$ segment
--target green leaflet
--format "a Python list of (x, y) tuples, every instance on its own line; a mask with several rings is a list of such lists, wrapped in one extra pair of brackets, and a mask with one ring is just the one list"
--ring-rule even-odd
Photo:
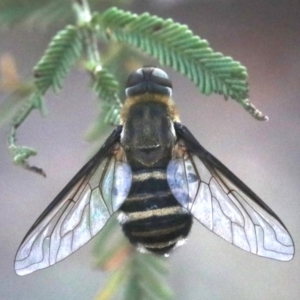
[(44, 116), (46, 112), (43, 96), (51, 86), (56, 92), (62, 88), (63, 80), (81, 55), (82, 49), (83, 48), (79, 29), (73, 26), (67, 26), (64, 30), (60, 31), (52, 40), (44, 55), (34, 69), (34, 73), (35, 77), (33, 90), (30, 97), (18, 111), (14, 116), (12, 120), (12, 128), (9, 137), (9, 148), (13, 155), (15, 163), (27, 169), (45, 176), (45, 174), (42, 169), (29, 165), (27, 161), (30, 156), (36, 155), (36, 151), (32, 148), (19, 146), (15, 145), (16, 137), (16, 129), (21, 125), (31, 112), (34, 109), (39, 109)]
[(119, 124), (120, 118), (120, 112), (122, 105), (120, 101), (118, 96), (119, 90), (119, 84), (112, 74), (105, 69), (101, 69), (103, 70), (97, 72), (96, 75), (93, 87), (98, 94), (98, 98), (105, 102), (102, 103), (102, 112), (100, 117), (98, 118), (101, 126), (111, 125), (115, 126)]
[(102, 69), (95, 74), (95, 80), (94, 78), (93, 88), (98, 95), (99, 98), (105, 101), (107, 101), (111, 100), (116, 97), (119, 91), (119, 84), (112, 74), (107, 71), (106, 69)]
[(93, 77), (93, 82), (92, 89), (96, 92), (100, 102), (101, 111), (97, 119), (89, 129), (87, 133), (87, 137), (89, 140), (93, 140), (97, 139), (107, 126), (107, 125), (111, 125), (115, 126), (120, 123), (120, 113), (122, 106), (121, 102), (119, 98), (119, 84), (115, 77), (104, 68), (99, 71), (94, 72)]
[(80, 30), (74, 26), (69, 25), (64, 29), (57, 33), (50, 43), (45, 53), (34, 69), (35, 83), (38, 91), (43, 95), (51, 86), (56, 93), (61, 89), (63, 84), (63, 80), (70, 71), (72, 67), (76, 62), (81, 55), (82, 51), (82, 44)]
[[(112, 299), (113, 295), (117, 293), (117, 289), (121, 290), (121, 296), (116, 299), (129, 300), (152, 299), (159, 300), (165, 300), (174, 299), (173, 294), (166, 280), (166, 276), (169, 270), (168, 261), (166, 258), (150, 254), (138, 253), (121, 232), (120, 228), (114, 217), (103, 229), (96, 240), (94, 250), (95, 262), (98, 267), (110, 270), (112, 271), (106, 284), (96, 298), (97, 300)], [(120, 281), (120, 271), (123, 277)]]
[[(164, 300), (173, 299), (173, 293), (167, 283), (164, 277), (166, 272), (167, 267), (167, 263), (166, 259), (161, 257), (155, 256), (151, 254), (143, 254), (136, 252), (132, 254), (131, 261), (128, 268), (130, 269), (129, 276), (130, 276), (127, 281), (124, 300), (131, 299), (131, 300), (144, 299), (157, 299)], [(155, 266), (153, 266), (153, 262), (155, 262)]]
[(115, 8), (111, 8), (100, 14), (96, 14), (92, 21), (94, 25), (99, 25), (102, 37), (105, 33), (108, 37), (131, 45), (140, 49), (157, 58), (162, 65), (166, 65), (171, 67), (185, 75), (193, 81), (199, 88), (201, 92), (207, 95), (214, 93), (218, 93), (242, 103), (248, 98), (247, 70), (240, 63), (235, 61), (230, 57), (225, 57), (222, 53), (215, 52), (211, 49), (208, 42), (193, 34), (191, 30), (185, 25), (177, 23), (170, 19), (165, 20), (161, 18), (145, 13), (141, 15), (134, 14)]

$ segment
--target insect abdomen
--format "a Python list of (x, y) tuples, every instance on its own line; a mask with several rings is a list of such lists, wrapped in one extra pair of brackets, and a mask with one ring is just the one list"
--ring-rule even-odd
[(129, 238), (130, 242), (140, 248), (159, 254), (165, 254), (178, 243), (177, 242), (185, 238), (189, 233), (192, 223), (192, 217), (177, 201), (174, 197), (169, 187), (166, 177), (166, 171), (163, 169), (156, 169), (148, 168), (133, 172), (132, 187), (126, 200), (120, 209), (124, 214), (121, 220), (123, 230), (126, 236)]

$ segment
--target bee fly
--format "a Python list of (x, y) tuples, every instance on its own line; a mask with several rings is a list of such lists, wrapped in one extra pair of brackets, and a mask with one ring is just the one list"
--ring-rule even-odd
[(272, 210), (252, 191), (217, 159), (203, 148), (187, 128), (180, 123), (177, 110), (171, 98), (172, 84), (167, 74), (160, 69), (153, 67), (144, 67), (132, 73), (128, 78), (126, 92), (127, 98), (121, 113), (121, 125), (117, 126), (97, 153), (75, 176), (50, 204), (29, 230), (18, 249), (15, 260), (15, 271), (21, 276), (49, 266), (62, 260), (84, 245), (102, 229), (112, 214), (119, 211), (119, 220), (125, 234), (131, 243), (141, 250), (158, 254), (166, 254), (174, 247), (181, 244), (190, 232), (193, 218), (227, 241), (242, 249), (257, 255), (284, 261), (292, 260), (294, 252), (294, 245), (291, 237), (284, 225)]

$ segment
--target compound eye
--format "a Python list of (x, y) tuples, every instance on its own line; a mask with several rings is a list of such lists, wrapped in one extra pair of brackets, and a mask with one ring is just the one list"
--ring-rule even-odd
[(144, 81), (143, 67), (139, 69), (130, 74), (127, 80), (126, 84), (126, 88), (127, 88), (138, 85), (140, 83)]
[(156, 68), (155, 67), (151, 75), (151, 77), (152, 81), (161, 86), (172, 88), (172, 83), (169, 77), (166, 72), (165, 73), (162, 69)]
[(125, 92), (128, 97), (140, 95), (147, 93), (152, 94), (156, 94), (170, 96), (172, 95), (172, 84), (167, 74), (162, 70), (158, 68), (151, 66), (145, 66), (137, 70), (129, 75), (126, 85), (126, 89)]

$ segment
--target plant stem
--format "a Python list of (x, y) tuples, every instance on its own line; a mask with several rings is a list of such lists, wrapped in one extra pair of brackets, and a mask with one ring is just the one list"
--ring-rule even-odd
[(30, 97), (13, 120), (11, 126), (10, 132), (8, 138), (8, 147), (10, 151), (14, 157), (14, 163), (21, 166), (25, 169), (36, 173), (46, 177), (45, 173), (42, 169), (35, 166), (31, 166), (27, 161), (30, 156), (36, 155), (36, 151), (33, 149), (28, 147), (24, 147), (16, 146), (16, 133), (17, 129), (24, 121), (31, 112), (32, 110), (37, 108), (36, 103), (32, 101), (32, 97)]
[(86, 0), (74, 0), (73, 6), (77, 16), (77, 24), (83, 28), (82, 34), (83, 32), (83, 40), (86, 53), (86, 57), (88, 62), (88, 69), (93, 76), (102, 69), (101, 61), (97, 44), (97, 37), (93, 28), (91, 28), (90, 23), (92, 16), (88, 1)]
[(92, 17), (89, 5), (87, 0), (74, 0), (74, 7), (76, 11), (79, 24), (80, 23), (89, 23)]

